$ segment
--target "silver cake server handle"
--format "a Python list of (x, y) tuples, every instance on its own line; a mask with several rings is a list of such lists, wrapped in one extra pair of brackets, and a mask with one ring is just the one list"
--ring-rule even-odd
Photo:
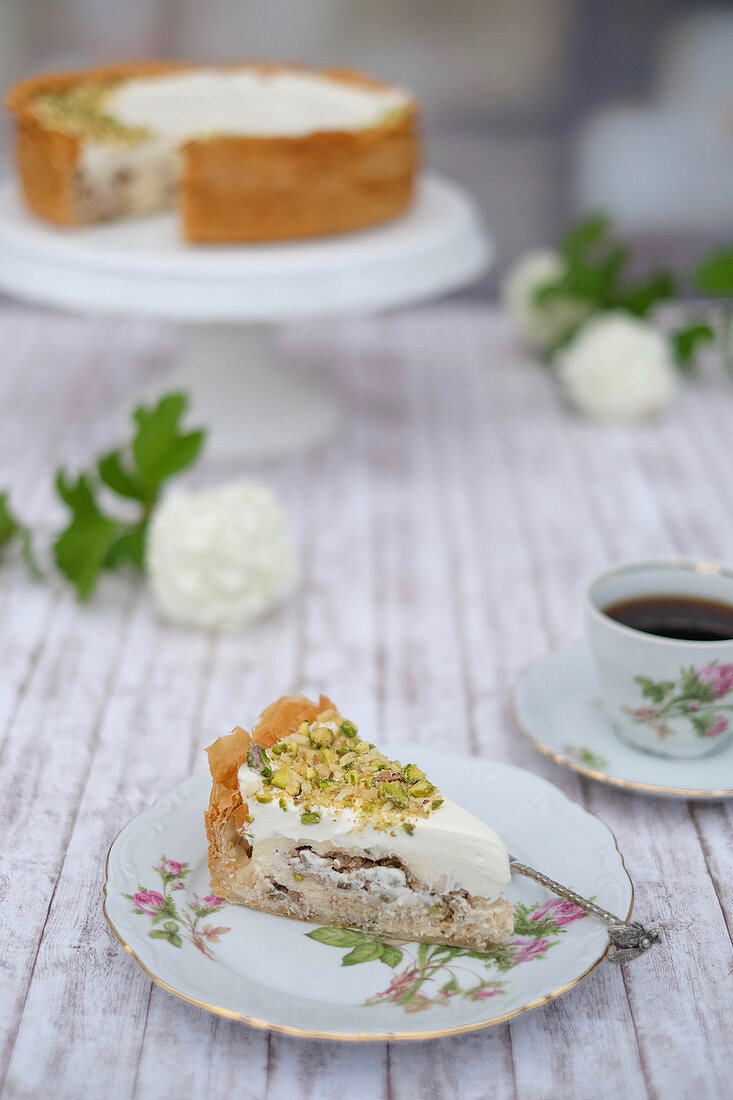
[(510, 855), (510, 869), (541, 884), (556, 895), (570, 901), (590, 915), (597, 917), (608, 925), (608, 932), (611, 945), (607, 958), (611, 961), (619, 963), (628, 962), (646, 951), (661, 938), (660, 931), (653, 929), (648, 930), (639, 922), (630, 922), (622, 919), (541, 872), (522, 863)]

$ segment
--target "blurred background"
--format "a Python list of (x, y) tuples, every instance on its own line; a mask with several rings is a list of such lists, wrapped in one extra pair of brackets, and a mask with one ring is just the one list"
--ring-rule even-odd
[[(479, 199), (498, 248), (498, 264), (472, 294), (493, 294), (504, 269), (525, 247), (553, 241), (570, 219), (591, 208), (606, 208), (647, 257), (682, 266), (712, 245), (733, 236), (733, 6), (712, 6), (685, 0), (295, 0), (69, 0), (0, 0), (0, 71), (5, 85), (38, 70), (154, 55), (203, 59), (269, 58), (354, 66), (411, 86), (422, 100), (429, 164), (464, 182)], [(7, 172), (11, 133), (5, 118), (0, 133), (0, 154)]]

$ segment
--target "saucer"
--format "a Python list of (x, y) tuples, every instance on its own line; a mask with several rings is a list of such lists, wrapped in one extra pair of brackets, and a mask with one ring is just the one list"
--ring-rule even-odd
[(683, 760), (664, 757), (633, 748), (618, 737), (602, 708), (596, 676), (587, 644), (581, 644), (551, 652), (534, 662), (521, 677), (512, 692), (513, 710), (519, 729), (538, 750), (558, 763), (584, 775), (615, 787), (656, 795), (695, 799), (722, 799), (733, 796), (733, 745), (704, 757)]

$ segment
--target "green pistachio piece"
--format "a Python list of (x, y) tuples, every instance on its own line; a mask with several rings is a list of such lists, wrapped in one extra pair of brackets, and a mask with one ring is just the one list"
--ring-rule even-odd
[(409, 835), (413, 835), (414, 831), (414, 825), (408, 822), (405, 822), (402, 827), (405, 832)]
[(272, 784), (277, 787), (284, 790), (287, 786), (291, 779), (291, 772), (286, 768), (280, 768), (272, 777)]
[(281, 797), (278, 804), (283, 811), (287, 811), (287, 802), (285, 798)]
[(425, 798), (432, 794), (435, 789), (434, 785), (424, 779), (419, 781), (410, 787), (410, 793), (413, 797), (420, 798)]
[(421, 780), (425, 779), (425, 773), (420, 770), (415, 764), (409, 763), (404, 769), (403, 773), (406, 780), (409, 784), (414, 784)]
[(300, 819), (302, 824), (315, 824), (321, 821), (320, 814), (315, 812), (306, 812), (302, 814)]
[(334, 737), (333, 733), (328, 727), (322, 726), (314, 726), (309, 731), (309, 735), (311, 743), (315, 748), (323, 748), (332, 744)]
[(356, 724), (349, 720), (344, 720), (340, 726), (340, 730), (343, 735), (348, 738), (354, 738), (358, 732), (358, 728)]
[(429, 909), (429, 916), (439, 916), (443, 911), (443, 907), (440, 905), (432, 905)]
[(270, 752), (275, 755), (280, 755), (286, 751), (287, 746), (282, 742), (278, 742), (271, 747)]
[(432, 801), (431, 806), (432, 810), (436, 810), (440, 808), (443, 804), (444, 800), (441, 798)]
[(265, 804), (271, 802), (274, 796), (272, 793), (263, 791), (259, 793), (255, 796), (258, 803)]
[(301, 873), (297, 872), (293, 872), (293, 879), (297, 882), (302, 882), (304, 877)]
[(382, 796), (397, 806), (404, 807), (409, 807), (409, 797), (403, 786), (395, 782), (386, 782), (381, 785), (379, 789)]

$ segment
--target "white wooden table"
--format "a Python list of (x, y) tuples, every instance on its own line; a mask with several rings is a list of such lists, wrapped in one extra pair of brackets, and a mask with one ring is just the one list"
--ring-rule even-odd
[[(325, 453), (260, 471), (288, 500), (302, 547), (305, 577), (297, 598), (243, 638), (172, 630), (156, 621), (144, 585), (128, 576), (110, 577), (83, 608), (60, 582), (33, 585), (15, 565), (0, 570), (0, 757), (2, 988), (0, 1003), (0, 1069), (6, 1097), (230, 1097), (469, 1098), (720, 1097), (731, 1094), (732, 805), (650, 800), (590, 783), (540, 757), (515, 731), (508, 713), (507, 690), (530, 658), (581, 635), (581, 587), (590, 575), (617, 558), (688, 552), (733, 559), (733, 384), (710, 380), (689, 388), (664, 424), (633, 429), (600, 429), (569, 417), (544, 371), (521, 356), (495, 312), (449, 307), (289, 332), (285, 342), (301, 372), (331, 382), (346, 407), (342, 434)], [(126, 820), (191, 771), (205, 768), (202, 746), (237, 722), (247, 725), (265, 704), (283, 692), (321, 688), (365, 725), (431, 743), (448, 734), (456, 749), (516, 763), (546, 776), (605, 820), (616, 833), (636, 887), (637, 914), (665, 928), (665, 944), (623, 969), (605, 963), (567, 997), (495, 1029), (425, 1044), (349, 1046), (272, 1036), (202, 1012), (157, 989), (112, 938), (100, 912), (104, 861), (109, 842)], [(116, 439), (119, 419), (141, 386), (175, 351), (171, 335), (152, 326), (49, 315), (6, 302), (0, 308), (0, 479), (28, 518), (46, 523), (59, 517), (49, 490), (57, 463), (80, 464)], [(200, 468), (198, 482), (223, 473)]]

